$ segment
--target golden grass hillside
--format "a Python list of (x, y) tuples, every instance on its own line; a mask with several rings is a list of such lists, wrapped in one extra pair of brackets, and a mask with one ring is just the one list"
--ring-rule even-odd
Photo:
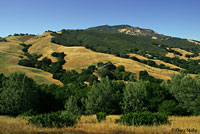
[(182, 56), (176, 55), (173, 53), (169, 53), (169, 51), (166, 55), (166, 57), (171, 57), (172, 58), (176, 56), (180, 58), (181, 59), (185, 59), (186, 60), (190, 59), (195, 60), (199, 60), (200, 58), (200, 56), (189, 58), (184, 55), (188, 54), (191, 55), (194, 53), (190, 52), (189, 52), (185, 50), (178, 48), (171, 48), (174, 50), (182, 54)]
[[(199, 134), (200, 132), (200, 118), (199, 116), (183, 117), (177, 117), (173, 116), (169, 118), (170, 123), (168, 124), (157, 126), (139, 126), (141, 127), (133, 126), (126, 126), (119, 124), (114, 124), (115, 120), (120, 118), (121, 117), (117, 115), (113, 115), (107, 116), (106, 120), (99, 123), (96, 119), (95, 115), (91, 115), (93, 116), (82, 116), (81, 119), (75, 127), (70, 127), (58, 129), (59, 128), (38, 128), (32, 125), (27, 125), (27, 120), (22, 118), (22, 117), (13, 118), (5, 116), (0, 116), (0, 134)], [(173, 132), (176, 130), (185, 130), (185, 133), (183, 133)], [(189, 130), (194, 132), (189, 132)]]
[(25, 42), (27, 44), (33, 44), (29, 49), (29, 53), (41, 53), (45, 58), (45, 56), (51, 59), (55, 62), (56, 58), (50, 55), (54, 52), (63, 52), (67, 55), (65, 58), (66, 62), (63, 66), (63, 68), (69, 70), (73, 69), (78, 70), (88, 67), (90, 65), (95, 64), (99, 62), (105, 62), (110, 61), (116, 65), (118, 66), (120, 65), (124, 65), (127, 71), (130, 71), (136, 73), (137, 75), (139, 71), (144, 70), (148, 70), (149, 74), (157, 78), (160, 78), (166, 80), (170, 79), (170, 76), (176, 72), (174, 71), (163, 69), (156, 68), (148, 66), (133, 60), (124, 58), (117, 57), (113, 55), (102, 53), (95, 52), (80, 46), (74, 47), (68, 47), (60, 45), (54, 44), (56, 43), (51, 43), (51, 40), (52, 36), (48, 32), (30, 39)]
[[(154, 59), (150, 59), (153, 61), (157, 64), (160, 65), (160, 64), (164, 64), (165, 66), (169, 66), (171, 68), (179, 68), (179, 69), (181, 68), (177, 66), (169, 63), (163, 62), (165, 61)], [(142, 60), (149, 60), (149, 59), (140, 55), (136, 54), (130, 53), (129, 56), (134, 56), (139, 59)]]
[(6, 75), (8, 75), (13, 72), (19, 71), (21, 72), (25, 72), (28, 76), (33, 78), (37, 83), (42, 84), (48, 84), (52, 83), (59, 84), (61, 85), (62, 83), (54, 79), (52, 79), (52, 74), (49, 73), (38, 69), (27, 67), (20, 66), (17, 64), (20, 59), (19, 56), (24, 54), (23, 53), (21, 50), (23, 47), (18, 44), (21, 43), (31, 38), (27, 36), (9, 36), (11, 37), (7, 37), (8, 42), (0, 42), (0, 72), (2, 72)]

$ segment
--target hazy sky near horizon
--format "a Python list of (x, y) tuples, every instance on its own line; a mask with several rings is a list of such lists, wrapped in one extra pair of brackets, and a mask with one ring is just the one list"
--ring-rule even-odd
[(152, 29), (157, 32), (163, 34), (171, 36), (199, 40), (200, 42), (200, 0), (0, 0), (0, 37), (4, 37), (10, 34), (19, 33), (25, 33), (40, 34), (47, 30), (58, 31), (62, 29), (83, 29), (95, 26), (104, 25), (106, 24), (111, 25), (115, 25), (126, 24), (143, 28)]

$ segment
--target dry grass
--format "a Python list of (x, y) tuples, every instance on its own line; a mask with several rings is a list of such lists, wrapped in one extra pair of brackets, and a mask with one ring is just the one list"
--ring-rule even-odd
[[(169, 63), (167, 63), (163, 61), (159, 60), (151, 59), (153, 61), (157, 64), (160, 65), (160, 64), (164, 64), (165, 66), (169, 66), (171, 68), (181, 68), (179, 67)], [(131, 53), (130, 52), (129, 56), (134, 56), (139, 59), (142, 60), (148, 60), (148, 58), (142, 56), (137, 54)]]
[(52, 37), (49, 33), (45, 33), (41, 35), (33, 38), (25, 42), (25, 43), (29, 44), (33, 44), (33, 45), (29, 50), (30, 53), (40, 53), (49, 58), (53, 60), (51, 61), (56, 61), (56, 58), (51, 56), (51, 53), (56, 51), (57, 52), (63, 52), (68, 55), (65, 58), (66, 62), (63, 66), (63, 68), (69, 70), (73, 69), (78, 70), (85, 68), (86, 68), (90, 65), (95, 64), (99, 62), (106, 62), (110, 61), (116, 65), (124, 65), (127, 71), (130, 71), (136, 73), (137, 75), (139, 71), (143, 70), (147, 70), (152, 76), (166, 80), (170, 79), (170, 76), (177, 72), (169, 70), (161, 69), (160, 69), (148, 66), (133, 60), (124, 58), (117, 57), (113, 55), (102, 53), (95, 52), (85, 48), (86, 47), (67, 47), (51, 43), (51, 39)]
[[(114, 123), (115, 119), (119, 119), (119, 116), (115, 115), (108, 116), (106, 120), (101, 122), (101, 123), (97, 122), (96, 118), (93, 114), (93, 116), (82, 116), (80, 121), (79, 122), (75, 127), (71, 127), (59, 129), (55, 128), (49, 129), (51, 128), (38, 128), (34, 126), (30, 125), (27, 125), (27, 120), (20, 118), (12, 118), (4, 116), (0, 116), (0, 134), (54, 134), (52, 133), (59, 134), (70, 134), (68, 133), (75, 134), (129, 134), (127, 133), (135, 134), (181, 134), (179, 133), (173, 133), (171, 129), (176, 129), (178, 128), (180, 130), (193, 129), (197, 130), (197, 133), (193, 132), (189, 134), (198, 134), (200, 131), (200, 117), (178, 117), (172, 116), (174, 117), (169, 117), (170, 123), (170, 124), (163, 125), (159, 126), (142, 126), (138, 127), (134, 126), (125, 126), (120, 124), (116, 124)], [(188, 134), (190, 133), (186, 131), (184, 134)]]
[(172, 48), (172, 49), (181, 53), (182, 55), (183, 56), (176, 55), (173, 53), (169, 53), (169, 51), (166, 55), (166, 57), (171, 57), (172, 58), (176, 56), (180, 58), (181, 59), (185, 59), (186, 60), (190, 59), (195, 60), (199, 60), (200, 58), (200, 56), (194, 57), (192, 58), (188, 58), (184, 56), (187, 54), (191, 55), (194, 53), (190, 52), (189, 52), (179, 48)]
[(188, 41), (197, 45), (200, 45), (200, 43), (192, 40), (188, 40)]
[(18, 44), (21, 43), (31, 38), (28, 36), (23, 38), (23, 36), (9, 36), (11, 37), (7, 37), (8, 42), (0, 42), (0, 72), (2, 72), (8, 75), (13, 72), (19, 71), (21, 72), (25, 72), (28, 76), (33, 78), (37, 83), (42, 84), (48, 84), (53, 83), (62, 85), (63, 84), (59, 81), (54, 79), (52, 79), (52, 74), (49, 73), (38, 69), (27, 67), (20, 66), (17, 64), (20, 59), (19, 56), (24, 54), (23, 53), (21, 50), (23, 47)]
[(198, 60), (200, 59), (200, 56), (189, 58), (188, 59), (185, 55), (187, 54), (191, 55), (194, 53), (189, 52), (179, 48), (172, 48), (172, 49), (181, 53), (182, 55), (183, 56), (176, 55), (173, 53), (169, 53), (169, 51), (166, 55), (166, 57), (171, 57), (172, 58), (176, 56), (182, 59), (189, 60), (187, 59)]

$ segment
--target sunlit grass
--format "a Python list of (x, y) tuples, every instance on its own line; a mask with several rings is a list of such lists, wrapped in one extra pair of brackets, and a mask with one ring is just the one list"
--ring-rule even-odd
[[(38, 128), (32, 125), (27, 125), (27, 120), (22, 118), (22, 117), (13, 118), (5, 116), (0, 116), (0, 134), (50, 134), (54, 133), (69, 134), (80, 134), (84, 133), (89, 134), (124, 134), (128, 133), (141, 134), (173, 134), (172, 129), (176, 129), (183, 130), (190, 129), (190, 130), (194, 129), (198, 132), (194, 132), (190, 133), (191, 134), (198, 134), (200, 131), (200, 118), (199, 116), (193, 117), (195, 116), (189, 117), (180, 117), (172, 116), (174, 117), (169, 117), (170, 123), (171, 124), (167, 124), (158, 126), (139, 126), (141, 127), (133, 126), (126, 126), (119, 124), (114, 124), (115, 120), (120, 118), (121, 117), (117, 115), (113, 115), (107, 116), (106, 120), (99, 123), (97, 120), (95, 115), (91, 116), (82, 116), (81, 119), (75, 127), (70, 127), (58, 129), (59, 128)], [(187, 130), (184, 134), (189, 134)]]

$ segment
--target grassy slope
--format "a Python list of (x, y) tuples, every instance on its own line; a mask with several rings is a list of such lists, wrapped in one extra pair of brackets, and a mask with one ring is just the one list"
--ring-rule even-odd
[(47, 84), (51, 83), (62, 84), (59, 81), (52, 79), (52, 74), (48, 73), (38, 69), (26, 67), (21, 66), (17, 65), (18, 61), (20, 60), (19, 56), (24, 54), (23, 53), (21, 50), (22, 48), (23, 47), (18, 44), (21, 43), (31, 38), (30, 36), (10, 36), (12, 37), (7, 37), (8, 42), (0, 42), (0, 72), (2, 72), (7, 75), (8, 75), (13, 72), (19, 71), (24, 72), (29, 76), (33, 78), (37, 83), (44, 84), (42, 83)]
[(200, 56), (196, 56), (196, 57), (189, 58), (184, 55), (188, 54), (191, 55), (194, 53), (190, 52), (189, 52), (185, 50), (178, 48), (171, 48), (174, 50), (182, 54), (182, 56), (176, 55), (173, 53), (168, 52), (166, 55), (166, 57), (171, 57), (172, 58), (176, 56), (180, 58), (181, 59), (189, 60), (190, 59), (195, 60), (199, 60), (200, 58)]
[(124, 58), (117, 57), (113, 55), (109, 54), (95, 52), (80, 46), (74, 47), (68, 47), (51, 43), (51, 39), (52, 37), (49, 33), (45, 33), (41, 35), (33, 38), (25, 42), (25, 43), (30, 44), (28, 43), (33, 44), (32, 47), (29, 48), (29, 52), (32, 53), (40, 53), (47, 57), (52, 59), (53, 61), (57, 60), (55, 58), (51, 56), (51, 53), (55, 51), (58, 52), (66, 52), (64, 53), (68, 55), (65, 58), (66, 62), (63, 66), (63, 68), (69, 70), (74, 69), (79, 70), (93, 64), (100, 62), (105, 62), (110, 61), (114, 63), (116, 65), (124, 65), (127, 71), (130, 71), (136, 73), (137, 75), (139, 71), (143, 70), (147, 70), (152, 76), (166, 80), (170, 78), (170, 75), (177, 72), (169, 70), (161, 69), (160, 69), (148, 66), (133, 60)]
[[(165, 66), (169, 66), (171, 68), (181, 68), (179, 67), (174, 65), (163, 61), (162, 60), (150, 59), (151, 60), (155, 62), (156, 64), (161, 65), (159, 64), (164, 64)], [(139, 59), (142, 60), (149, 60), (149, 59), (140, 55), (132, 53), (130, 53), (129, 56), (134, 56)]]
[[(27, 120), (18, 117), (16, 118), (12, 118), (5, 116), (0, 116), (0, 134), (52, 134), (56, 133), (63, 134), (100, 134), (98, 133), (105, 134), (134, 134), (172, 134), (172, 128), (176, 129), (177, 128), (185, 130), (186, 129), (193, 129), (197, 130), (197, 133), (193, 132), (191, 134), (195, 134), (199, 133), (200, 129), (200, 117), (196, 116), (197, 117), (169, 117), (170, 124), (163, 125), (157, 126), (142, 126), (138, 127), (134, 126), (126, 126), (114, 123), (115, 119), (119, 119), (121, 117), (117, 115), (113, 115), (107, 116), (106, 120), (101, 122), (101, 123), (97, 122), (96, 118), (93, 114), (93, 116), (82, 116), (81, 119), (76, 126), (77, 127), (71, 127), (58, 129), (56, 128), (38, 128), (36, 127), (31, 125), (27, 125)], [(189, 134), (189, 132), (185, 131), (187, 132), (183, 134)]]

